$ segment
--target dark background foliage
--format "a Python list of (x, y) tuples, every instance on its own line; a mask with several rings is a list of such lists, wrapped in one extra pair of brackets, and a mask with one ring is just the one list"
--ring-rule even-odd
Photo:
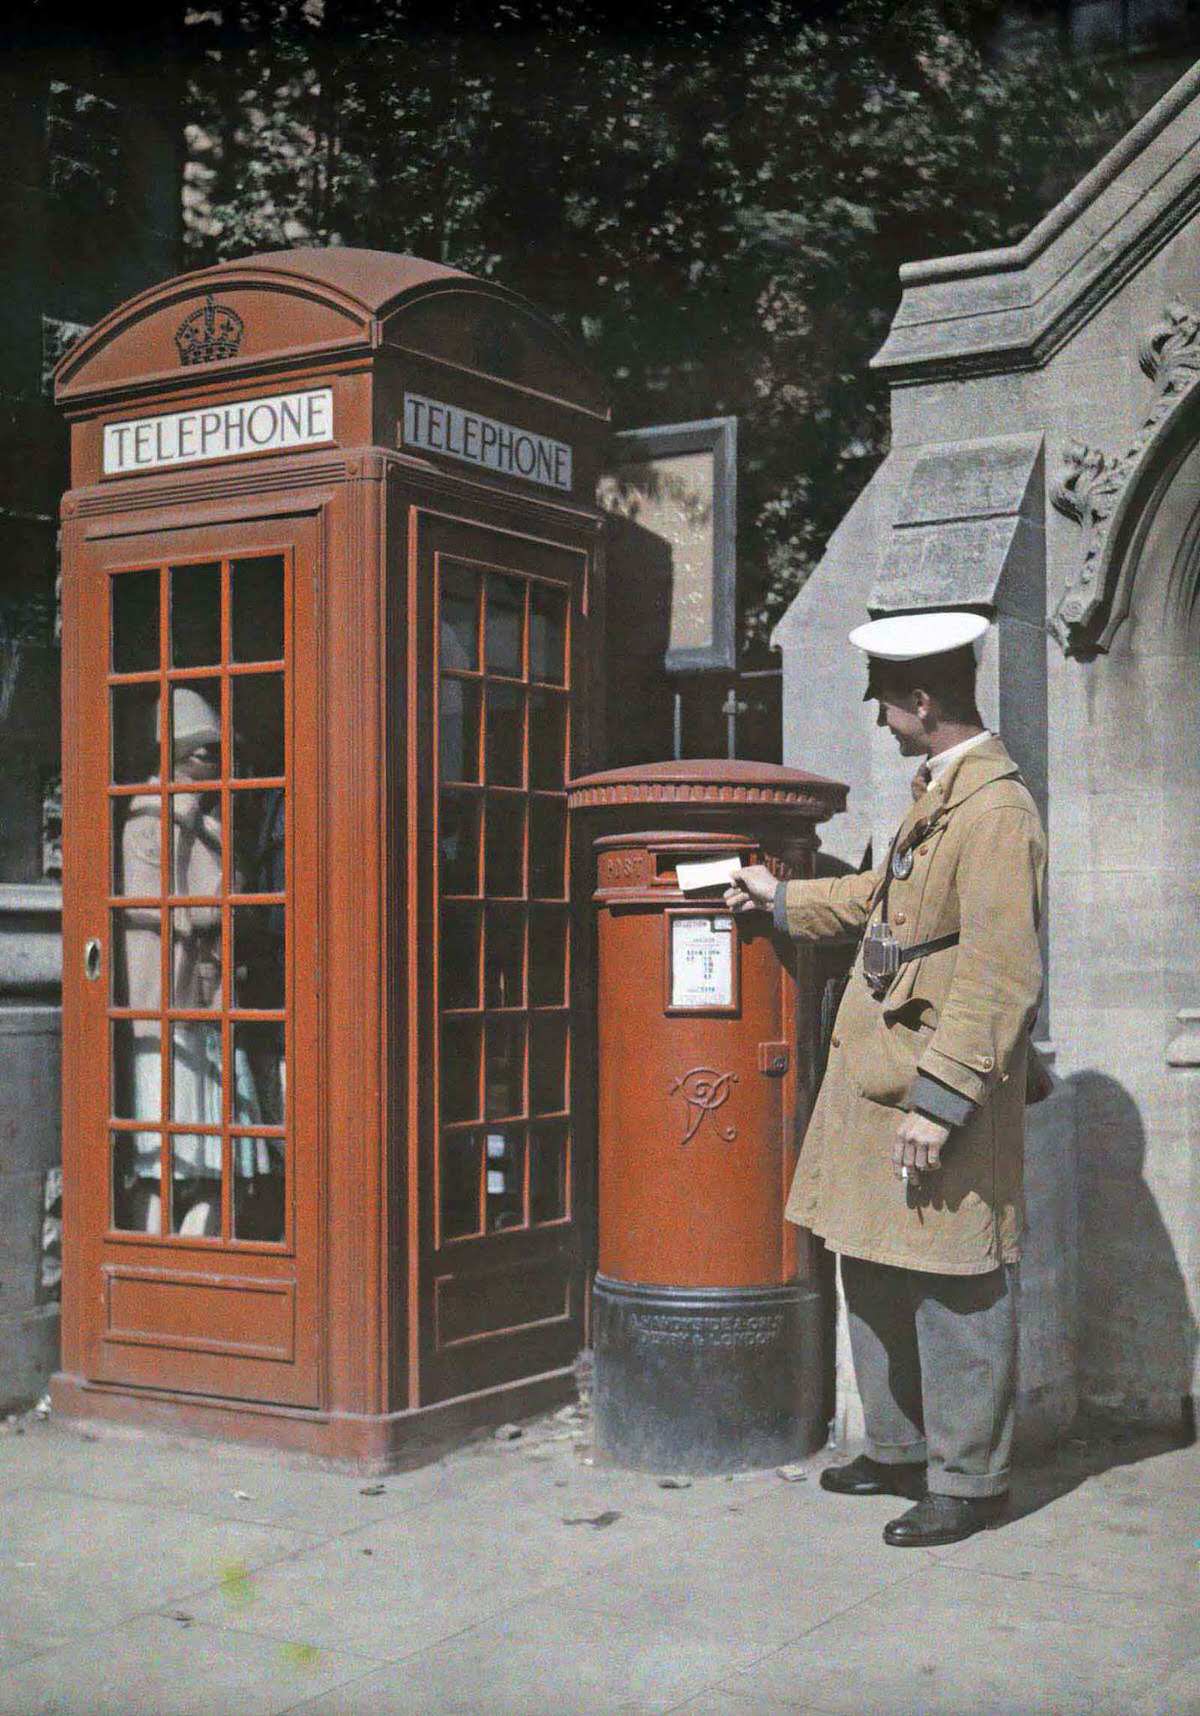
[(356, 244), (414, 252), (501, 279), (546, 307), (581, 344), (612, 389), (618, 427), (735, 413), (741, 424), (740, 566), (744, 639), (753, 655), (886, 447), (886, 393), (867, 368), (898, 301), (897, 267), (906, 259), (1006, 243), (1025, 231), (1131, 122), (1119, 71), (1060, 60), (1048, 35), (1008, 62), (987, 53), (997, 15), (992, 6), (859, 0), (822, 11), (787, 0), (748, 6), (724, 0), (659, 0), (643, 6), (562, 0), (386, 4), (357, 0), (320, 10), (289, 0), (242, 0), (192, 27), (191, 238), (197, 262), (300, 242)]

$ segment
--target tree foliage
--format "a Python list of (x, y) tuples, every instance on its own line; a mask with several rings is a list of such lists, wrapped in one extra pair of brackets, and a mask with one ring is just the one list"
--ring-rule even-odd
[(642, 8), (564, 0), (445, 1), (232, 0), (194, 23), (194, 118), (188, 195), (197, 261), (300, 243), (343, 243), (414, 252), (504, 281), (548, 309), (579, 342), (612, 389), (618, 426), (734, 414), (741, 420), (740, 566), (745, 643), (760, 644), (887, 446), (886, 392), (867, 370), (898, 301), (897, 267), (903, 260), (1012, 242), (1131, 121), (1116, 73), (1059, 61), (1048, 49), (1017, 64), (995, 63), (985, 52), (992, 15), (972, 0), (853, 0), (822, 14), (796, 0), (767, 0), (755, 7), (712, 0), (651, 0)]

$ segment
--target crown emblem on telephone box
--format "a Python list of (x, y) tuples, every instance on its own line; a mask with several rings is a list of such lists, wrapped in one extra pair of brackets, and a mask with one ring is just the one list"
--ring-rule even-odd
[(216, 304), (210, 293), (204, 304), (186, 317), (174, 336), (182, 364), (191, 365), (211, 362), (236, 356), (244, 333), (244, 324), (241, 317), (229, 307)]

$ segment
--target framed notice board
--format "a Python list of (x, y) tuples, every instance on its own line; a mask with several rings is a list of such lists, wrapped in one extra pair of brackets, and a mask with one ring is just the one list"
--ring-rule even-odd
[(663, 916), (666, 943), (664, 953), (665, 988), (664, 1009), (667, 1014), (736, 1015), (740, 1010), (740, 968), (738, 939), (731, 913), (710, 906), (706, 909), (669, 909)]
[(670, 614), (664, 663), (667, 673), (726, 671), (736, 667), (736, 516), (737, 418), (728, 417), (621, 432), (613, 437), (612, 469), (598, 483), (598, 502), (603, 509), (635, 525), (661, 544), (670, 564)]

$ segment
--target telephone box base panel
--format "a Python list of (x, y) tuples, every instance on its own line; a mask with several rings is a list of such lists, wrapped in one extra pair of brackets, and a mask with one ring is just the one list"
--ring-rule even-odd
[(575, 1369), (568, 1367), (511, 1384), (409, 1411), (378, 1416), (304, 1411), (157, 1391), (134, 1391), (95, 1384), (60, 1372), (50, 1379), (50, 1392), (54, 1417), (97, 1432), (112, 1426), (116, 1434), (153, 1438), (180, 1437), (240, 1443), (286, 1454), (290, 1461), (370, 1475), (424, 1465), (497, 1425), (538, 1415), (577, 1398)]
[(750, 1288), (677, 1288), (632, 1284), (597, 1274), (593, 1291), (595, 1437), (597, 1450), (622, 1465), (648, 1471), (708, 1474), (753, 1469), (787, 1462), (814, 1452), (824, 1442), (821, 1297), (817, 1288), (806, 1283)]

